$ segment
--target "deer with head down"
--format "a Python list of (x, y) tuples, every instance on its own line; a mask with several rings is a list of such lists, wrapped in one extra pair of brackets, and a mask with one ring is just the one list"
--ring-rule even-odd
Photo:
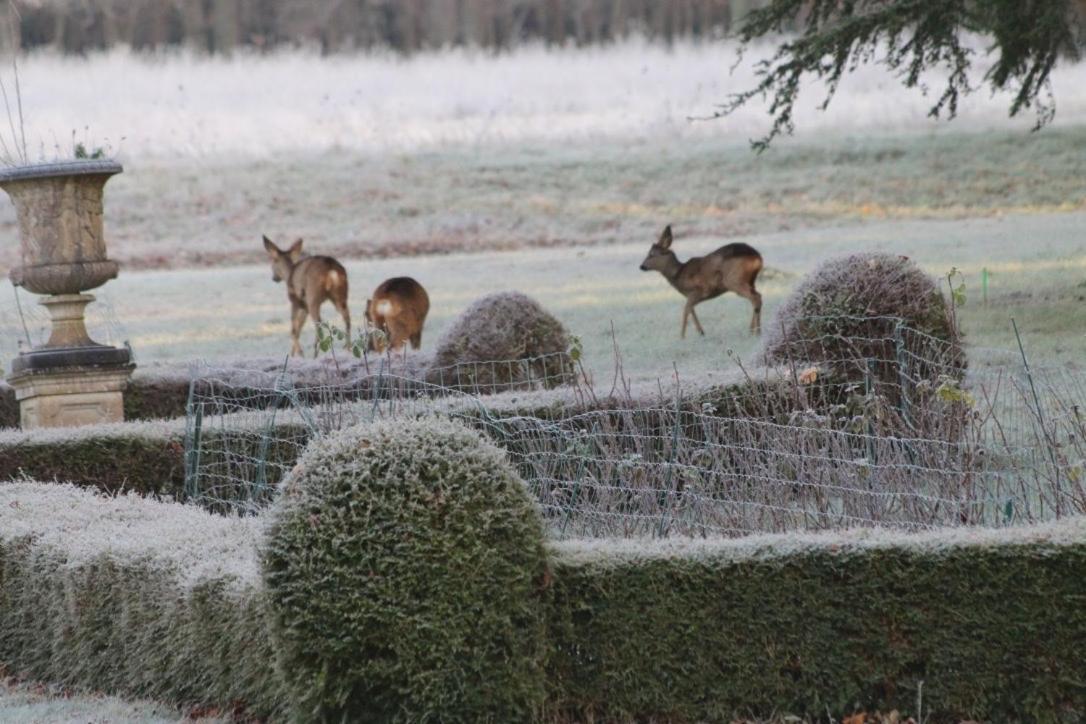
[(423, 328), (430, 304), (427, 292), (417, 281), (409, 277), (394, 277), (381, 283), (366, 304), (367, 323), (384, 333), (384, 338), (370, 337), (369, 347), (371, 351), (383, 352), (386, 348), (401, 349), (408, 341), (413, 349), (420, 349)]
[(701, 302), (731, 291), (749, 300), (754, 308), (750, 327), (752, 333), (759, 334), (762, 298), (755, 288), (755, 281), (763, 266), (762, 256), (752, 247), (743, 243), (728, 244), (705, 256), (691, 258), (681, 263), (671, 248), (673, 240), (671, 226), (668, 224), (640, 266), (641, 271), (658, 271), (686, 300), (682, 315), (680, 337), (685, 338), (688, 317), (692, 318), (697, 331), (704, 336), (704, 331), (693, 308)]
[[(308, 256), (302, 253), (303, 239), (297, 239), (287, 250), (282, 250), (265, 235), (262, 241), (272, 263), (273, 282), (286, 281), (288, 298), (291, 305), (291, 328), (292, 344), (291, 355), (304, 356), (298, 339), (308, 314), (316, 326), (320, 324), (320, 307), (327, 300), (331, 301), (343, 319), (346, 329), (347, 346), (350, 347), (351, 322), (347, 305), (348, 283), (346, 270), (336, 259), (326, 256)], [(319, 353), (319, 335), (314, 347), (314, 357)]]

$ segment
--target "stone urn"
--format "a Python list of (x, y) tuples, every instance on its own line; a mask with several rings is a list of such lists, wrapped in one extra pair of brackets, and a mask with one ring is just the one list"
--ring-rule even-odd
[(130, 350), (98, 344), (88, 337), (83, 310), (95, 298), (87, 292), (118, 276), (118, 264), (108, 258), (103, 231), (103, 193), (106, 180), (123, 169), (118, 163), (106, 160), (75, 160), (0, 169), (0, 186), (10, 197), (17, 211), (22, 264), (9, 272), (12, 283), (46, 298), (40, 301), (48, 310), (53, 324), (47, 343), (21, 354), (13, 361), (10, 382), (20, 403), (22, 427), (27, 428), (86, 424), (123, 420), (122, 391), (133, 368)]

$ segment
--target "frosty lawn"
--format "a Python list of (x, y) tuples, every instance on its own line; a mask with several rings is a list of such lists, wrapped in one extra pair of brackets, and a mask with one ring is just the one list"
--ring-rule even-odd
[[(537, 299), (583, 341), (586, 361), (602, 382), (613, 370), (612, 326), (627, 374), (640, 379), (668, 378), (675, 363), (681, 376), (734, 369), (728, 349), (750, 362), (758, 343), (747, 331), (750, 304), (732, 295), (705, 303), (699, 314), (708, 335), (677, 339), (682, 299), (659, 275), (640, 272), (637, 267), (651, 243), (651, 237), (642, 241), (581, 249), (525, 250), (494, 254), (464, 254), (348, 262), (351, 308), (361, 310), (370, 291), (384, 278), (409, 273), (427, 286), (433, 304), (423, 339), (423, 352), (427, 354), (448, 324), (475, 299), (491, 291), (517, 289)], [(1081, 360), (1086, 353), (1086, 331), (1081, 323), (1086, 310), (1086, 212), (1016, 215), (957, 221), (879, 221), (856, 226), (783, 232), (743, 237), (763, 253), (768, 268), (758, 282), (765, 299), (764, 324), (770, 324), (776, 307), (801, 276), (829, 256), (861, 250), (878, 250), (907, 255), (938, 278), (955, 266), (965, 274), (968, 302), (959, 312), (973, 362), (1016, 362), (979, 348), (1016, 348), (1008, 317), (1016, 316), (1027, 350), (1037, 363)], [(213, 270), (126, 272), (97, 293), (105, 303), (89, 307), (93, 331), (106, 341), (130, 340), (142, 367), (159, 360), (182, 361), (198, 358), (275, 357), (289, 352), (289, 309), (280, 287), (272, 283), (270, 269), (264, 265)], [(0, 282), (0, 320), (4, 328), (2, 355), (10, 359), (22, 334), (9, 282)], [(713, 250), (722, 239), (680, 236), (674, 244), (680, 258)], [(991, 273), (988, 306), (982, 304), (980, 274), (985, 266)], [(22, 294), (24, 310), (37, 316), (39, 334), (45, 321), (27, 294)], [(303, 346), (309, 347), (313, 330), (303, 332)]]

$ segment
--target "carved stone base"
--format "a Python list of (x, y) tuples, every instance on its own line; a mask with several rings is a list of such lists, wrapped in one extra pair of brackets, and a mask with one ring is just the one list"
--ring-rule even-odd
[(45, 370), (29, 370), (18, 372), (8, 378), (20, 405), (21, 427), (25, 429), (74, 426), (124, 421), (122, 392), (135, 365), (127, 364), (117, 366), (67, 367)]

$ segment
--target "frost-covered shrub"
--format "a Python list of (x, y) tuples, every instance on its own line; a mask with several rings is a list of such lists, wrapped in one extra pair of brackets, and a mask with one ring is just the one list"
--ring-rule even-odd
[(184, 420), (92, 425), (75, 428), (46, 428), (24, 431), (16, 429), (0, 431), (0, 480), (27, 477), (38, 480), (59, 480), (106, 491), (133, 490), (142, 494), (160, 494), (178, 497), (182, 494), (184, 481)]
[[(55, 480), (109, 492), (128, 491), (183, 500), (193, 490), (186, 483), (185, 451), (186, 420), (140, 421), (76, 427), (0, 431), (0, 481), (25, 477), (40, 480)], [(236, 500), (247, 500), (252, 491), (242, 478), (263, 459), (275, 470), (293, 465), (299, 448), (309, 433), (305, 424), (282, 414), (272, 428), (263, 420), (220, 421), (220, 425), (207, 425), (200, 431), (201, 470), (224, 473), (216, 480), (195, 479), (204, 491), (207, 484), (215, 484), (215, 497), (226, 506)], [(269, 445), (264, 439), (268, 434), (279, 443)]]
[(797, 720), (841, 719), (858, 711), (892, 711), (928, 721), (1082, 721), (1086, 711), (1086, 688), (1075, 672), (1083, 671), (1083, 639), (1086, 629), (1086, 579), (1086, 517), (1071, 517), (1051, 523), (997, 530), (960, 528), (911, 534), (865, 529), (837, 533), (640, 541), (564, 541), (551, 545), (554, 584), (549, 599), (549, 706), (562, 712), (561, 721), (641, 721), (720, 722), (797, 715)]
[(12, 673), (54, 684), (175, 703), (229, 708), (239, 704), (253, 716), (270, 716), (280, 710), (281, 698), (259, 570), (258, 544), (263, 532), (259, 519), (218, 517), (191, 506), (154, 502), (133, 494), (111, 497), (66, 484), (0, 483), (0, 664)]
[(931, 379), (943, 374), (959, 378), (966, 364), (951, 308), (934, 280), (906, 257), (883, 253), (862, 253), (828, 260), (806, 277), (777, 311), (765, 334), (764, 351), (767, 363), (825, 364), (853, 379), (860, 379), (872, 368), (878, 379), (896, 386), (902, 373), (913, 379)]
[(312, 443), (284, 484), (273, 510), (264, 566), (282, 669), (298, 718), (352, 721), (527, 721), (543, 702), (543, 594), (547, 578), (542, 525), (536, 505), (501, 451), (464, 426), (440, 418), (382, 422), (350, 428)]
[(568, 382), (573, 369), (569, 353), (571, 338), (562, 323), (544, 309), (538, 302), (519, 292), (500, 292), (478, 299), (452, 324), (439, 341), (427, 375), (427, 381), (433, 384), (485, 393), (514, 388), (527, 383), (551, 387)]

